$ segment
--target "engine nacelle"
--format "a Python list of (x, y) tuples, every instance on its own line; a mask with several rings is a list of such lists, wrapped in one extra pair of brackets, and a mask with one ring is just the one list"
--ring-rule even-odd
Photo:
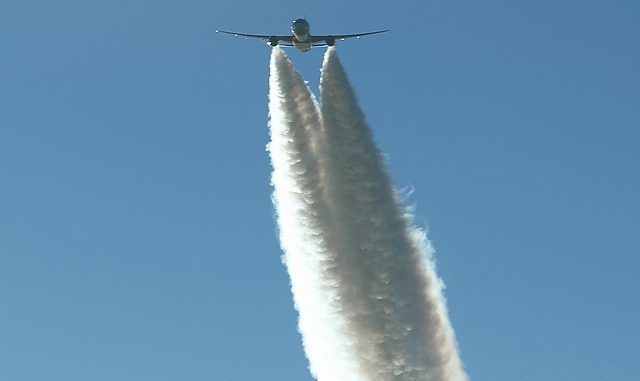
[(335, 44), (335, 38), (333, 36), (329, 36), (326, 38), (326, 42), (327, 46), (334, 46)]
[(269, 37), (268, 43), (273, 47), (277, 46), (279, 41), (277, 37), (276, 36), (273, 36)]

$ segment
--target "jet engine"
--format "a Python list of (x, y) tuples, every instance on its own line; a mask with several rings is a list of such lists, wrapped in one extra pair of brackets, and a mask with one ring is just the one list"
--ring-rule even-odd
[(335, 37), (331, 36), (328, 36), (325, 41), (326, 41), (327, 46), (334, 46), (335, 44)]
[(269, 37), (268, 43), (273, 47), (277, 46), (279, 41), (277, 37), (276, 36), (273, 36)]

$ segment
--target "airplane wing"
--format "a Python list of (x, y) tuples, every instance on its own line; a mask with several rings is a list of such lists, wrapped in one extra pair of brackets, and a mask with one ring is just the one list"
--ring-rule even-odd
[(332, 45), (337, 40), (341, 40), (341, 41), (346, 39), (353, 38), (359, 39), (361, 37), (370, 35), (383, 33), (389, 31), (388, 30), (382, 30), (370, 32), (356, 34), (338, 35), (312, 36), (310, 37), (311, 43), (312, 41), (313, 46), (321, 46)]
[(275, 43), (286, 46), (293, 46), (293, 36), (291, 35), (286, 36), (268, 35), (248, 34), (228, 31), (220, 30), (215, 31), (219, 33), (229, 34), (238, 37), (243, 37), (247, 39), (250, 38), (260, 39), (268, 42), (273, 45)]

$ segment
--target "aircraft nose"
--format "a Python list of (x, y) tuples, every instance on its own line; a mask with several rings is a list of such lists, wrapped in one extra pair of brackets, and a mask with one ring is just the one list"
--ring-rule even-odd
[(302, 19), (298, 19), (293, 22), (292, 27), (292, 31), (296, 34), (304, 34), (308, 33), (309, 29), (308, 23), (304, 20)]

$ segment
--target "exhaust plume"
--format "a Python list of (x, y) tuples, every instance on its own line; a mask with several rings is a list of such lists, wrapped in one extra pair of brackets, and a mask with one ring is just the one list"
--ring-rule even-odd
[(430, 245), (423, 232), (412, 225), (411, 218), (403, 207), (389, 179), (381, 157), (343, 69), (333, 48), (328, 49), (324, 59), (320, 84), (322, 104), (319, 108), (312, 94), (281, 50), (276, 48), (272, 53), (270, 85), (271, 142), (269, 146), (273, 165), (274, 204), (277, 212), (285, 263), (290, 275), (295, 304), (299, 314), (299, 325), (312, 374), (320, 381), (352, 380), (357, 381), (402, 380), (465, 381), (467, 377), (462, 368), (453, 331), (448, 319), (441, 283), (435, 272)]
[(319, 380), (363, 380), (354, 368), (357, 363), (353, 357), (344, 333), (344, 321), (337, 312), (340, 308), (338, 286), (333, 275), (335, 265), (327, 251), (324, 221), (328, 220), (320, 178), (319, 158), (322, 154), (319, 148), (321, 124), (318, 106), (313, 95), (280, 48), (273, 48), (270, 66), (270, 86), (269, 101), (271, 141), (268, 146), (273, 166), (272, 181), (274, 188), (273, 201), (277, 214), (281, 245), (285, 254), (283, 259), (290, 276), (295, 306), (299, 313), (299, 329), (302, 334), (306, 354), (309, 359), (311, 372)]

